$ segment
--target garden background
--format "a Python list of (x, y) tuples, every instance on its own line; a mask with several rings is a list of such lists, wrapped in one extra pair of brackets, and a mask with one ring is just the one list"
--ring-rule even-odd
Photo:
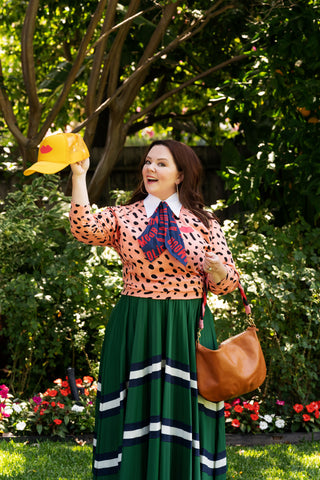
[[(319, 253), (320, 245), (320, 192), (319, 6), (316, 1), (252, 1), (146, 2), (134, 0), (121, 3), (110, 1), (29, 2), (5, 1), (0, 16), (0, 109), (2, 197), (0, 223), (0, 425), (1, 431), (69, 434), (91, 431), (99, 356), (105, 325), (121, 291), (121, 264), (112, 250), (80, 245), (69, 233), (70, 180), (65, 172), (56, 175), (24, 177), (22, 171), (36, 160), (37, 146), (44, 136), (57, 130), (81, 132), (94, 159), (88, 187), (93, 208), (101, 208), (112, 173), (118, 167), (122, 150), (129, 145), (147, 145), (150, 139), (172, 137), (196, 147), (214, 147), (219, 159), (218, 176), (224, 187), (223, 198), (217, 197), (213, 208), (223, 221), (223, 227), (253, 309), (267, 363), (268, 377), (259, 391), (226, 405), (227, 430), (248, 432), (300, 430), (319, 431), (320, 289)], [(245, 317), (237, 291), (222, 298), (210, 298), (220, 340), (245, 328)], [(72, 400), (65, 376), (68, 366), (75, 367), (81, 399), (78, 405)], [(118, 184), (109, 201), (116, 203), (125, 199), (130, 185)]]

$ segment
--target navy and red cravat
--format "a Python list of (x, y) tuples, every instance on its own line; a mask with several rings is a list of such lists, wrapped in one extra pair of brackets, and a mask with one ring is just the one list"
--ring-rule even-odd
[(151, 217), (145, 231), (137, 238), (140, 246), (144, 252), (147, 259), (152, 263), (166, 248), (170, 253), (170, 254), (184, 265), (187, 265), (187, 257), (183, 240), (174, 216), (172, 211), (166, 202), (161, 202)]

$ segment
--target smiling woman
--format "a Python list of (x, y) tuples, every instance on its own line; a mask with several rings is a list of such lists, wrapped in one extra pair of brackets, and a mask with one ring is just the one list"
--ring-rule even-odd
[(142, 171), (144, 185), (147, 192), (163, 200), (167, 199), (177, 191), (179, 185), (183, 179), (183, 173), (178, 171), (176, 164), (170, 151), (165, 145), (154, 145), (149, 151), (144, 163)]
[[(101, 358), (97, 400), (93, 471), (95, 479), (118, 480), (135, 476), (135, 480), (226, 480), (226, 458), (224, 404), (209, 402), (198, 394), (195, 347), (195, 341), (205, 280), (207, 277), (209, 289), (216, 294), (225, 294), (234, 290), (238, 284), (239, 277), (222, 231), (214, 215), (205, 210), (200, 189), (201, 163), (190, 147), (173, 140), (152, 142), (140, 166), (141, 180), (128, 205), (106, 208), (95, 214), (90, 213), (85, 177), (89, 164), (88, 159), (71, 166), (73, 173), (73, 193), (70, 217), (71, 231), (78, 240), (90, 245), (111, 246), (117, 251), (123, 264), (124, 289), (107, 325)], [(204, 345), (209, 348), (218, 348), (211, 311), (207, 307), (202, 337)]]

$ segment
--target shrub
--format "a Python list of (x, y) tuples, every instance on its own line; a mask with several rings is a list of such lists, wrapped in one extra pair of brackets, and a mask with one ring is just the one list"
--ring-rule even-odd
[[(243, 216), (241, 223), (237, 220), (224, 222), (224, 230), (238, 268), (250, 303), (253, 308), (253, 317), (258, 328), (267, 364), (267, 378), (259, 393), (263, 400), (267, 398), (306, 403), (318, 395), (318, 367), (320, 360), (320, 272), (319, 267), (320, 229), (312, 228), (298, 215), (295, 221), (281, 228), (274, 226), (272, 215), (266, 211), (260, 211)], [(235, 292), (225, 297), (220, 297), (216, 307), (213, 300), (214, 315), (217, 321), (217, 329), (220, 340), (239, 332), (245, 328), (245, 318), (239, 292)]]
[(111, 249), (93, 248), (78, 243), (71, 235), (68, 218), (69, 202), (59, 190), (56, 177), (41, 176), (8, 196), (0, 217), (0, 282), (1, 327), (0, 332), (2, 369), (8, 373), (10, 390), (19, 395), (32, 393), (38, 390), (46, 378), (64, 375), (68, 366), (74, 366), (79, 373), (89, 370), (94, 376), (106, 322), (120, 292), (122, 284), (120, 262), (116, 254)]

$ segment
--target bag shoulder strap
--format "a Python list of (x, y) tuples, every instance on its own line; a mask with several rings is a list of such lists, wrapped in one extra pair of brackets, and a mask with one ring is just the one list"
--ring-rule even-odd
[[(199, 321), (199, 329), (198, 336), (199, 338), (199, 333), (204, 327), (204, 318), (205, 310), (207, 302), (208, 286), (208, 281), (207, 277), (205, 277), (203, 294), (202, 301), (201, 311)], [(242, 300), (245, 310), (247, 317), (247, 321), (251, 326), (255, 326), (254, 322), (251, 317), (251, 307), (248, 302), (247, 299), (244, 289), (241, 283), (239, 281), (238, 287)]]

